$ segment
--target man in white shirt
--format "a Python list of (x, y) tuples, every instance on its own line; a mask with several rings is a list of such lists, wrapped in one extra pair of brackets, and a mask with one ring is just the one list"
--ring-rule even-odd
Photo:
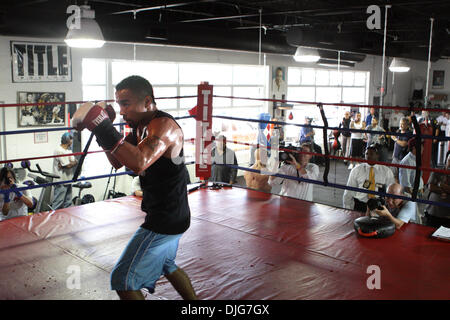
[[(446, 132), (450, 127), (450, 114), (448, 110), (446, 110), (438, 117), (436, 119), (437, 124), (438, 128), (437, 129), (436, 136), (442, 137), (449, 136)], [(448, 150), (448, 141), (439, 141), (438, 144), (438, 153), (437, 164), (440, 165), (445, 165), (444, 160), (446, 154)]]
[(397, 110), (392, 110), (391, 114), (389, 118), (389, 127), (391, 132), (394, 132), (398, 130), (400, 125), (400, 121), (404, 116), (405, 115)]
[[(59, 179), (55, 179), (55, 181), (64, 181), (71, 180), (73, 176), (72, 168), (77, 165), (77, 161), (74, 156), (66, 156), (62, 157), (55, 157), (53, 163), (53, 170), (54, 174), (59, 176)], [(72, 184), (67, 184), (65, 185), (54, 185), (54, 192), (53, 201), (51, 206), (54, 210), (68, 207), (72, 205)], [(72, 135), (68, 131), (61, 136), (61, 144), (55, 149), (54, 155), (60, 155), (73, 153), (71, 149), (73, 139)]]
[[(386, 191), (387, 186), (395, 182), (395, 179), (392, 171), (387, 166), (375, 164), (371, 161), (378, 161), (379, 157), (379, 151), (376, 145), (370, 145), (365, 152), (367, 163), (361, 163), (354, 167), (351, 171), (348, 179), (347, 186), (374, 191)], [(366, 193), (349, 190), (345, 190), (343, 197), (343, 207), (347, 209), (358, 211), (366, 213), (367, 207), (366, 203), (370, 197), (374, 197), (376, 196)]]
[[(287, 160), (279, 169), (277, 173), (284, 175), (315, 180), (316, 180), (319, 174), (319, 167), (315, 164), (309, 162), (312, 155), (297, 153), (295, 157), (290, 154), (291, 160)], [(271, 176), (268, 181), (271, 186), (281, 185), (281, 195), (309, 201), (313, 201), (313, 185), (306, 182), (282, 178), (281, 177)], [(311, 144), (302, 144), (300, 151), (311, 152)]]
[[(399, 168), (399, 182), (404, 188), (406, 193), (412, 194), (415, 178), (415, 169)], [(400, 163), (402, 165), (416, 167), (416, 138), (413, 138), (408, 141), (408, 147), (409, 153), (404, 157)], [(421, 195), (423, 191), (423, 186), (422, 171), (421, 173), (419, 187), (419, 191), (418, 195)], [(423, 146), (421, 150), (423, 153)]]

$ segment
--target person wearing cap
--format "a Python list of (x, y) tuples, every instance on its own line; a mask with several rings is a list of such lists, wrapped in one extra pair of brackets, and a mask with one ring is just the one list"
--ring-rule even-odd
[[(406, 193), (412, 194), (415, 178), (415, 169), (399, 168), (399, 182), (404, 188)], [(404, 157), (400, 163), (402, 165), (416, 167), (416, 158), (417, 154), (416, 145), (416, 138), (411, 138), (408, 142), (408, 147), (409, 153)], [(419, 191), (418, 195), (422, 194), (424, 186), (422, 176), (422, 171), (421, 176), (419, 184)], [(421, 152), (423, 152), (423, 148), (421, 148)]]
[[(68, 131), (61, 136), (61, 144), (55, 149), (54, 154), (61, 157), (55, 157), (53, 161), (53, 173), (61, 178), (55, 178), (54, 182), (59, 181), (64, 181), (71, 180), (73, 176), (73, 167), (77, 166), (77, 161), (74, 156), (59, 156), (72, 153), (71, 147), (73, 140), (73, 136)], [(66, 208), (72, 205), (72, 186), (73, 185), (69, 184), (59, 185), (54, 185), (54, 192), (52, 204), (51, 206), (54, 210), (62, 208)]]

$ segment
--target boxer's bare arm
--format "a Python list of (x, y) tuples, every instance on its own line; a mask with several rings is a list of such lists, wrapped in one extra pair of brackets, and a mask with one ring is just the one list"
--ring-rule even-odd
[(159, 118), (152, 121), (151, 124), (147, 126), (148, 134), (146, 138), (144, 139), (136, 146), (126, 142), (118, 146), (116, 150), (112, 154), (115, 159), (138, 174), (139, 174), (145, 170), (162, 156), (170, 157), (173, 150), (176, 155), (182, 150), (183, 139), (182, 132), (173, 120), (166, 118)]

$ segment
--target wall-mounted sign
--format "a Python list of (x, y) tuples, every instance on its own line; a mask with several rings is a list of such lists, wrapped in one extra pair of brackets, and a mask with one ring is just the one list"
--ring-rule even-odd
[(41, 43), (29, 42), (11, 41), (12, 73), (12, 82), (57, 82), (72, 81), (71, 52), (69, 47), (64, 43)]

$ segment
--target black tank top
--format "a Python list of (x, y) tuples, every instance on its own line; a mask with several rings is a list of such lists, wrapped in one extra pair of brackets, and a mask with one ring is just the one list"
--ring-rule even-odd
[[(141, 204), (141, 208), (146, 214), (145, 222), (140, 226), (146, 229), (163, 234), (179, 234), (184, 232), (190, 227), (190, 211), (187, 194), (187, 170), (184, 163), (183, 148), (178, 156), (183, 160), (175, 162), (168, 158), (162, 156), (148, 168), (145, 170), (145, 174), (139, 177), (143, 194), (143, 199)], [(157, 110), (154, 118), (166, 117), (171, 119), (176, 122), (170, 114)], [(133, 130), (135, 140), (137, 142), (136, 130)]]

